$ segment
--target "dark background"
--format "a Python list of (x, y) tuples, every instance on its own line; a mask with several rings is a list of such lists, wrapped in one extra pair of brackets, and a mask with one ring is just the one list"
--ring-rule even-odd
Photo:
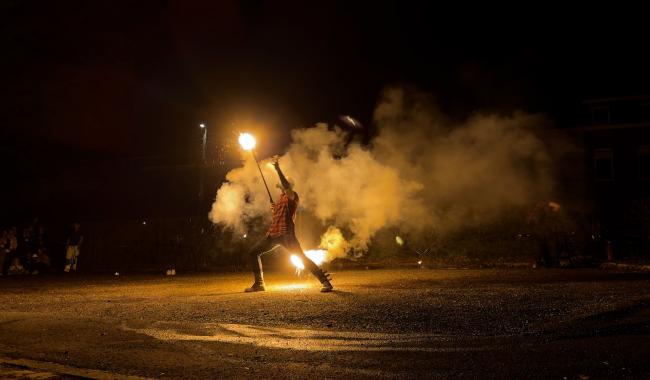
[(372, 110), (384, 86), (409, 85), (433, 94), (445, 112), (459, 121), (478, 109), (506, 114), (515, 109), (547, 113), (559, 128), (571, 126), (577, 105), (585, 98), (647, 94), (650, 83), (647, 34), (641, 19), (641, 9), (581, 8), (574, 10), (544, 6), (448, 9), (438, 6), (402, 2), (375, 4), (208, 1), (50, 1), (3, 1), (1, 7), (3, 45), (0, 153), (4, 218), (28, 220), (35, 215), (52, 220), (134, 218), (203, 214), (214, 189), (207, 192), (203, 205), (195, 205), (201, 137), (200, 122), (208, 124), (208, 187), (217, 184), (235, 156), (227, 149), (238, 129), (250, 129), (265, 137), (259, 155), (278, 153), (288, 141), (290, 129), (349, 114), (371, 127)]

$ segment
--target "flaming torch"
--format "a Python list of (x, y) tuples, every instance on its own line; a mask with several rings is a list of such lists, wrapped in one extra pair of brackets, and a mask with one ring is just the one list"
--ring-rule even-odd
[(295, 270), (297, 275), (300, 275), (301, 271), (305, 268), (304, 265), (304, 264), (300, 258), (296, 255), (295, 254), (291, 254), (290, 259), (291, 263), (295, 266), (296, 270)]
[[(313, 261), (319, 267), (326, 259), (327, 251), (320, 249), (315, 250), (308, 250), (304, 252), (306, 257)], [(290, 259), (291, 263), (295, 266), (297, 275), (300, 275), (301, 271), (305, 268), (304, 264), (300, 257), (294, 254), (291, 254)]]
[(251, 134), (247, 133), (240, 133), (238, 141), (244, 151), (251, 151), (252, 154), (261, 176), (269, 197), (270, 202), (274, 203), (269, 189), (264, 176), (262, 172), (257, 158), (254, 149), (256, 145), (256, 140)]

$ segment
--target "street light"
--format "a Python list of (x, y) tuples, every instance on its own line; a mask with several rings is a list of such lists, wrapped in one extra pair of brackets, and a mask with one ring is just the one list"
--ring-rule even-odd
[(206, 148), (207, 132), (207, 128), (205, 124), (204, 123), (200, 123), (199, 126), (203, 131), (202, 144), (202, 158), (204, 165), (206, 162)]
[(200, 123), (199, 126), (203, 131), (202, 140), (202, 167), (200, 168), (199, 179), (199, 202), (202, 203), (204, 194), (205, 171), (206, 159), (206, 151), (207, 131), (207, 127), (205, 123)]

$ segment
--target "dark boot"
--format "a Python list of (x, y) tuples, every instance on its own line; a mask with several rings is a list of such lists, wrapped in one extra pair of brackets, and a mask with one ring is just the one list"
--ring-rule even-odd
[(263, 278), (263, 274), (261, 271), (257, 272), (257, 270), (254, 274), (255, 276), (255, 280), (254, 284), (250, 287), (245, 289), (245, 292), (252, 292), (265, 291), (265, 286)]
[(321, 269), (317, 267), (312, 270), (312, 274), (320, 281), (322, 286), (320, 290), (322, 292), (330, 292), (333, 290), (333, 286), (330, 281), (331, 279), (331, 275)]

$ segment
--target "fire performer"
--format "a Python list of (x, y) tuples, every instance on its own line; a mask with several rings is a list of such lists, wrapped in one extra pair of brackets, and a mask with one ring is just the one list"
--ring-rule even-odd
[(294, 220), (299, 201), (299, 196), (293, 189), (292, 185), (284, 175), (280, 168), (277, 157), (273, 161), (273, 165), (279, 177), (280, 181), (278, 185), (282, 192), (278, 201), (271, 204), (272, 214), (272, 219), (271, 224), (265, 237), (257, 243), (249, 250), (248, 254), (254, 274), (255, 282), (250, 288), (245, 289), (246, 292), (251, 292), (264, 291), (265, 289), (261, 259), (261, 255), (274, 250), (277, 246), (282, 246), (290, 252), (297, 255), (301, 259), (305, 266), (322, 284), (321, 292), (329, 292), (333, 290), (333, 286), (330, 282), (329, 274), (322, 270), (311, 260), (305, 255), (295, 235), (295, 229)]

